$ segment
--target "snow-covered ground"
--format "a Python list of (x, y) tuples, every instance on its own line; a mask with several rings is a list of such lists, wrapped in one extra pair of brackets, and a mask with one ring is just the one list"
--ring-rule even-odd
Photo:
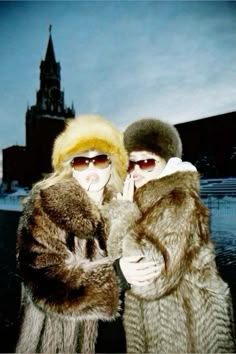
[(226, 197), (220, 198), (216, 198), (212, 197), (208, 200), (204, 198), (203, 201), (205, 205), (209, 207), (210, 213), (210, 222), (211, 238), (215, 243), (217, 252), (224, 251), (232, 252), (232, 254), (236, 254), (236, 197)]
[(6, 194), (8, 193), (0, 194), (0, 210), (18, 211), (22, 211), (22, 206), (21, 201), (26, 195), (27, 197), (27, 192), (26, 190), (22, 188), (18, 188), (14, 193)]
[(201, 193), (203, 202), (210, 209), (210, 227), (212, 239), (215, 243), (217, 253), (222, 253), (226, 256), (230, 256), (229, 262), (235, 261), (236, 249), (236, 178), (226, 178), (222, 179), (217, 179), (201, 180)]

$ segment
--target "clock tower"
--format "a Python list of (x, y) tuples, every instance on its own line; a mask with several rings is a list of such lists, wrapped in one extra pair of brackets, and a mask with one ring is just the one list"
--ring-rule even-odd
[(29, 184), (34, 183), (40, 179), (46, 174), (52, 171), (51, 162), (51, 157), (53, 144), (56, 137), (64, 128), (66, 119), (75, 117), (75, 113), (73, 105), (69, 108), (66, 107), (64, 103), (64, 93), (61, 89), (60, 63), (56, 62), (50, 26), (49, 29), (49, 38), (45, 56), (45, 59), (41, 61), (40, 68), (40, 87), (36, 95), (36, 103), (34, 106), (28, 107), (26, 114), (26, 147), (28, 164), (27, 173), (29, 177)]

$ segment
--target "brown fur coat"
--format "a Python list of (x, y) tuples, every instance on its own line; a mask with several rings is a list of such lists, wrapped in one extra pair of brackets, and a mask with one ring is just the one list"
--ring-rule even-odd
[[(22, 353), (36, 352), (51, 353), (65, 352), (70, 353), (74, 352), (93, 353), (97, 332), (97, 319), (110, 320), (116, 318), (119, 307), (119, 288), (112, 264), (106, 256), (105, 246), (107, 231), (107, 227), (100, 210), (75, 180), (69, 179), (58, 183), (44, 190), (34, 190), (25, 206), (19, 225), (17, 237), (17, 259), (21, 276), (24, 284), (22, 296), (22, 306), (20, 320), (20, 331), (16, 351)], [(107, 194), (107, 199), (111, 198), (111, 193)]]
[(201, 202), (198, 194), (199, 180), (197, 172), (185, 172), (175, 173), (153, 181), (149, 182), (135, 192), (134, 203), (118, 201), (112, 202), (113, 206), (109, 206), (109, 214), (113, 221), (108, 242), (108, 252), (110, 256), (115, 258), (122, 255), (143, 254), (147, 260), (155, 260), (159, 265), (161, 272), (160, 276), (151, 284), (145, 287), (133, 286), (131, 290), (127, 291), (125, 297), (124, 324), (126, 332), (127, 348), (128, 353), (213, 353), (234, 352), (234, 342), (232, 332), (233, 323), (232, 306), (229, 288), (223, 281), (217, 272), (213, 245), (209, 238), (208, 221), (208, 211)]

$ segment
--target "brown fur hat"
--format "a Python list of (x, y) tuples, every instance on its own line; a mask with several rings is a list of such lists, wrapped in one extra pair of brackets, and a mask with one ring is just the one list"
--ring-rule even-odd
[(127, 163), (128, 159), (126, 151), (123, 144), (123, 135), (111, 123), (101, 116), (93, 114), (84, 114), (72, 119), (68, 120), (65, 129), (56, 139), (54, 143), (52, 157), (52, 165), (55, 171), (63, 168), (63, 164), (69, 161), (78, 154), (90, 150), (96, 150), (108, 154), (112, 162), (113, 167), (116, 171), (119, 177), (123, 179), (126, 173)]
[(163, 158), (167, 161), (172, 157), (181, 157), (182, 153), (182, 143), (180, 137), (176, 128), (172, 125), (162, 121), (158, 119), (150, 118), (141, 119), (132, 123), (132, 124), (127, 127), (124, 133), (124, 144), (129, 154), (133, 151), (143, 150), (148, 151), (154, 153)]

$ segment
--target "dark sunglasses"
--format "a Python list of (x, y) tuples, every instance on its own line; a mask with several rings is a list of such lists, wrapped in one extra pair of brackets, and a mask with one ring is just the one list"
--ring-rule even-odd
[(103, 155), (98, 155), (90, 158), (88, 157), (79, 156), (72, 159), (74, 160), (71, 161), (71, 165), (75, 170), (80, 171), (87, 169), (90, 163), (91, 163), (97, 168), (104, 169), (109, 166), (109, 165), (111, 162), (109, 156), (105, 154), (101, 154)]
[(129, 163), (128, 169), (128, 173), (130, 173), (135, 169), (135, 165), (138, 165), (141, 170), (149, 171), (149, 172), (153, 170), (155, 168), (156, 164), (156, 160), (154, 159), (143, 159), (145, 160), (134, 161), (130, 160)]

